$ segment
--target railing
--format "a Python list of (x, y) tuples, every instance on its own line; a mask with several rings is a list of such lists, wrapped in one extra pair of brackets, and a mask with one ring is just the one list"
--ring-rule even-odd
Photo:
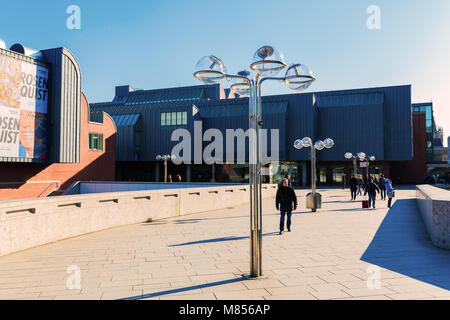
[[(38, 195), (38, 198), (45, 197), (46, 197), (51, 193), (59, 188), (59, 185), (60, 181), (54, 181), (56, 182), (52, 182), (49, 186), (47, 186), (45, 190)], [(55, 185), (56, 185), (57, 186), (50, 190), (49, 192), (49, 188)]]

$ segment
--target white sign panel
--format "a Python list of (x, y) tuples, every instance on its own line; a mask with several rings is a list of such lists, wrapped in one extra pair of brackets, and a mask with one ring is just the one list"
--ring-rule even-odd
[(19, 154), (19, 144), (20, 122), (20, 110), (11, 108), (0, 108), (0, 156), (7, 157), (17, 157)]

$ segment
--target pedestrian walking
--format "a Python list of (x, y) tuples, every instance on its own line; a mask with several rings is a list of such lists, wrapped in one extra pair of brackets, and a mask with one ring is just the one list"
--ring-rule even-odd
[(179, 174), (177, 174), (176, 177), (176, 182), (181, 183), (182, 181), (181, 175)]
[(282, 180), (282, 186), (278, 190), (276, 196), (276, 207), (280, 212), (281, 216), (280, 217), (280, 230), (279, 234), (282, 235), (284, 231), (285, 217), (287, 215), (287, 226), (288, 232), (291, 232), (291, 225), (292, 211), (297, 209), (297, 197), (293, 188), (289, 187), (287, 178)]
[(388, 201), (388, 208), (391, 208), (392, 204), (392, 200), (395, 196), (395, 194), (394, 190), (392, 186), (392, 182), (388, 179), (384, 179), (386, 180), (385, 184), (385, 188), (387, 193)]
[(358, 187), (358, 181), (355, 177), (354, 175), (353, 175), (349, 182), (351, 193), (351, 201), (356, 200), (357, 191)]
[(364, 183), (364, 181), (361, 175), (360, 175), (358, 179), (358, 191), (357, 195), (360, 196), (362, 196), (362, 191)]
[(375, 209), (376, 209), (375, 203), (376, 201), (376, 196), (377, 192), (380, 193), (380, 190), (378, 186), (374, 181), (373, 178), (370, 177), (368, 183), (367, 183), (365, 188), (365, 192), (364, 196), (368, 194), (369, 198), (369, 209), (372, 204), (374, 210)]
[(382, 174), (378, 182), (379, 188), (380, 188), (381, 200), (386, 200), (386, 180), (383, 174)]

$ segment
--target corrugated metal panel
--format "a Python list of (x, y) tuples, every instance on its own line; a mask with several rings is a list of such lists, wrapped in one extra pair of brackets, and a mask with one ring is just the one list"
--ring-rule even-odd
[(319, 114), (320, 132), (319, 139), (332, 138), (335, 142), (335, 146), (331, 149), (327, 149), (317, 152), (317, 159), (324, 161), (346, 160), (344, 156), (346, 152), (351, 152), (355, 154), (359, 152), (364, 152), (369, 156), (373, 155), (380, 160), (385, 159), (384, 152), (383, 108), (382, 103), (373, 105), (354, 106), (340, 107), (333, 107), (319, 108)]
[[(264, 129), (280, 129), (280, 160), (301, 161), (310, 159), (309, 149), (297, 150), (293, 148), (294, 140), (308, 136), (315, 140), (330, 137), (335, 139), (336, 145), (333, 149), (319, 152), (319, 156), (324, 160), (342, 161), (345, 151), (356, 152), (363, 151), (369, 154), (372, 152), (379, 160), (410, 160), (412, 155), (411, 98), (410, 86), (399, 86), (377, 88), (269, 96), (263, 97)], [(169, 154), (176, 142), (171, 142), (172, 132), (179, 128), (185, 128), (193, 135), (192, 101), (179, 101), (171, 103), (160, 103), (137, 105), (97, 104), (91, 105), (94, 110), (103, 110), (111, 115), (137, 113), (141, 114), (142, 126), (142, 161), (155, 161), (156, 154)], [(228, 129), (248, 129), (248, 98), (223, 100), (201, 100), (195, 103), (199, 110), (203, 124), (203, 132), (211, 128), (216, 128), (224, 132)], [(160, 116), (162, 112), (188, 111), (188, 126), (160, 126)], [(281, 106), (279, 111), (269, 106)], [(367, 127), (372, 134), (366, 136)], [(208, 90), (218, 90), (213, 86)]]
[(45, 59), (51, 63), (51, 68), (50, 73), (51, 77), (50, 84), (51, 89), (50, 94), (50, 107), (49, 112), (52, 126), (51, 133), (51, 138), (50, 161), (64, 163), (76, 163), (80, 161), (80, 143), (81, 109), (81, 73), (78, 63), (72, 54), (67, 50), (63, 48), (42, 50)]

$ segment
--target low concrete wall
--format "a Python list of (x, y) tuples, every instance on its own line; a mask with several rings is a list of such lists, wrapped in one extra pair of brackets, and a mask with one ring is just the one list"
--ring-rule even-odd
[[(144, 222), (150, 219), (154, 220), (185, 215), (230, 207), (249, 202), (249, 186), (236, 185), (236, 186), (210, 187), (138, 191), (75, 195), (23, 200), (0, 202), (0, 256), (41, 245), (68, 238), (123, 225)], [(263, 185), (263, 197), (274, 197), (277, 190), (277, 185)]]
[(432, 241), (435, 246), (446, 249), (450, 249), (450, 191), (434, 187), (430, 185), (421, 185), (417, 187), (417, 201), (420, 212)]

